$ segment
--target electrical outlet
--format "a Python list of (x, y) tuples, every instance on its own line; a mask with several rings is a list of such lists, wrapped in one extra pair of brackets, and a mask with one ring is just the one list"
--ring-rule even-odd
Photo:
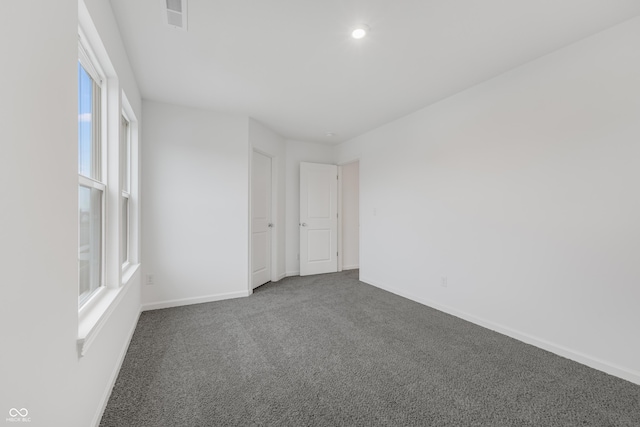
[(147, 274), (146, 277), (146, 285), (154, 285), (155, 283), (155, 276), (152, 274)]
[(448, 280), (447, 276), (441, 276), (441, 286), (443, 287), (447, 287), (448, 285)]

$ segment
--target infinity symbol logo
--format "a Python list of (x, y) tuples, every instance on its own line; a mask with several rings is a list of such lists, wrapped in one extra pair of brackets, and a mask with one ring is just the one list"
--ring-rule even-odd
[(11, 408), (9, 411), (9, 415), (12, 417), (18, 417), (18, 416), (22, 417), (26, 417), (28, 414), (28, 410), (25, 408), (18, 409), (14, 408)]

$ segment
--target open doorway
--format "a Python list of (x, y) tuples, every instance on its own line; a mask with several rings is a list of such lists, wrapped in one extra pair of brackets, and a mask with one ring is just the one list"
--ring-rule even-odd
[(359, 260), (360, 223), (359, 218), (359, 161), (349, 163), (339, 166), (339, 175), (340, 179), (339, 194), (339, 205), (341, 222), (339, 220), (339, 247), (338, 268), (339, 271), (343, 270), (358, 269), (360, 265)]
[(250, 206), (251, 216), (250, 230), (251, 236), (251, 255), (250, 260), (251, 272), (250, 281), (252, 290), (272, 280), (272, 232), (273, 228), (272, 209), (272, 200), (273, 196), (272, 189), (272, 157), (253, 149), (251, 163), (251, 202)]

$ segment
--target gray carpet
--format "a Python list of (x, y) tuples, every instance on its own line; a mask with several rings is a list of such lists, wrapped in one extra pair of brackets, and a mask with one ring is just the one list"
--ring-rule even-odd
[(358, 281), (357, 270), (319, 276), (287, 278), (257, 289), (253, 297), (146, 312), (142, 314), (100, 425), (104, 427), (171, 426), (378, 426), (640, 426), (640, 387), (368, 285)]

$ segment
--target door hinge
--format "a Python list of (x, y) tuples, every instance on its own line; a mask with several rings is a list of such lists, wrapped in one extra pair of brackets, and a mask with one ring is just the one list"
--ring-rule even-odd
[(338, 252), (337, 251), (336, 256), (338, 256)]
[(339, 180), (339, 176), (338, 175), (336, 176), (337, 180)]

